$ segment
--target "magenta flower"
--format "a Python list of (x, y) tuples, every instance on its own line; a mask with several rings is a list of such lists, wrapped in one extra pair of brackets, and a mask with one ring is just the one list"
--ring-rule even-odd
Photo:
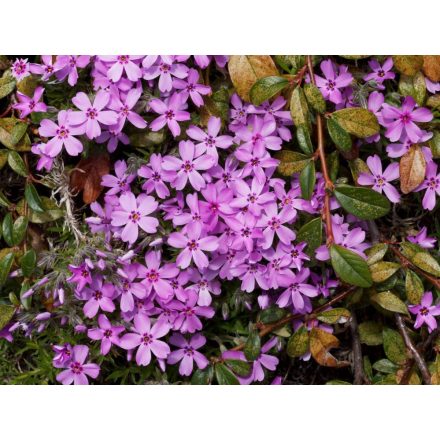
[(139, 60), (143, 58), (143, 56), (123, 55), (118, 55), (116, 56), (100, 56), (99, 58), (103, 61), (111, 66), (106, 74), (108, 78), (115, 83), (120, 80), (124, 72), (129, 80), (134, 82), (142, 77), (142, 71), (138, 64)]
[(335, 67), (331, 60), (325, 60), (320, 63), (321, 70), (325, 77), (325, 79), (315, 74), (316, 83), (325, 99), (330, 101), (335, 104), (339, 104), (343, 102), (343, 97), (340, 89), (349, 86), (353, 80), (351, 73), (345, 72), (342, 65), (339, 75), (335, 71)]
[(417, 314), (414, 326), (415, 330), (416, 329), (420, 328), (423, 324), (427, 324), (429, 333), (430, 333), (437, 328), (437, 322), (435, 316), (440, 315), (440, 305), (432, 305), (433, 301), (433, 296), (431, 291), (426, 291), (422, 297), (420, 305), (413, 305), (408, 307), (409, 311), (413, 314)]
[(218, 239), (214, 236), (206, 236), (200, 239), (201, 231), (200, 227), (194, 225), (190, 225), (186, 228), (185, 235), (181, 232), (175, 232), (171, 233), (168, 239), (168, 244), (174, 248), (183, 249), (178, 256), (176, 262), (179, 267), (183, 269), (187, 268), (193, 259), (197, 267), (201, 269), (208, 267), (209, 263), (208, 259), (203, 251), (211, 252), (216, 250), (218, 247)]
[(94, 140), (99, 144), (107, 142), (107, 151), (112, 154), (117, 148), (119, 142), (125, 145), (129, 145), (129, 137), (124, 133), (116, 129), (111, 129), (110, 127), (107, 129), (102, 131), (101, 134)]
[(122, 336), (120, 340), (120, 346), (126, 350), (130, 350), (138, 347), (136, 354), (136, 364), (146, 366), (151, 362), (151, 352), (159, 359), (166, 359), (170, 352), (170, 347), (165, 342), (158, 340), (170, 331), (170, 326), (162, 322), (156, 322), (152, 327), (150, 319), (147, 315), (139, 314), (134, 317), (134, 324), (133, 333), (128, 333)]
[(388, 183), (399, 178), (399, 162), (392, 162), (383, 172), (381, 158), (377, 155), (368, 157), (367, 164), (372, 174), (361, 173), (358, 178), (358, 184), (363, 185), (372, 185), (373, 190), (380, 193), (384, 192), (388, 199), (393, 203), (398, 203), (400, 200), (400, 195), (395, 187)]
[(69, 265), (68, 268), (72, 274), (67, 280), (68, 282), (75, 283), (77, 291), (81, 291), (86, 285), (90, 285), (92, 282), (92, 278), (90, 269), (84, 262), (79, 266)]
[(78, 345), (73, 347), (72, 357), (68, 368), (56, 376), (57, 381), (62, 383), (64, 385), (69, 385), (73, 383), (75, 385), (87, 385), (89, 384), (87, 376), (95, 379), (99, 374), (100, 368), (97, 364), (91, 363), (85, 363), (87, 357), (89, 352), (89, 347), (82, 345)]
[(244, 216), (237, 218), (232, 216), (225, 219), (226, 224), (235, 232), (230, 244), (230, 248), (234, 250), (241, 250), (245, 248), (249, 253), (253, 252), (256, 240), (263, 238), (263, 235), (261, 229), (255, 227), (256, 223), (256, 219), (252, 216)]
[(83, 289), (82, 293), (88, 300), (84, 306), (83, 310), (85, 315), (89, 318), (93, 318), (98, 313), (99, 309), (110, 313), (115, 310), (115, 306), (112, 300), (114, 295), (114, 286), (110, 283), (104, 283), (102, 276), (95, 276), (89, 286)]
[(266, 183), (266, 179), (267, 177), (266, 173), (273, 169), (273, 170), (278, 166), (279, 162), (277, 159), (272, 158), (268, 152), (266, 151), (259, 154), (255, 151), (251, 151), (239, 149), (235, 150), (235, 155), (238, 160), (244, 163), (241, 176), (243, 178), (253, 175), (255, 175), (256, 179), (262, 184)]
[(134, 264), (126, 264), (123, 269), (118, 269), (118, 273), (121, 277), (120, 288), (121, 293), (120, 306), (122, 312), (132, 312), (135, 306), (135, 301), (133, 295), (137, 298), (141, 300), (145, 298), (147, 294), (145, 285), (140, 282), (135, 282), (136, 278), (138, 278), (138, 266)]
[(419, 232), (419, 233), (413, 236), (408, 236), (407, 239), (411, 242), (417, 244), (422, 247), (428, 249), (433, 249), (437, 240), (437, 239), (430, 237), (427, 236), (427, 229), (425, 225)]
[(190, 141), (179, 141), (179, 152), (181, 159), (173, 156), (165, 156), (163, 160), (162, 167), (165, 171), (169, 171), (174, 172), (175, 176), (171, 184), (176, 190), (182, 190), (186, 185), (189, 180), (193, 188), (198, 191), (206, 185), (205, 179), (202, 176), (198, 171), (203, 171), (213, 167), (215, 159), (207, 154), (196, 157), (195, 145)]
[(158, 87), (161, 92), (170, 92), (173, 87), (173, 77), (181, 79), (188, 77), (188, 68), (186, 65), (176, 62), (177, 60), (175, 56), (158, 56), (150, 55), (145, 57), (142, 64), (145, 69), (143, 77), (144, 79), (149, 80), (159, 77)]
[(83, 146), (81, 142), (73, 136), (84, 133), (82, 129), (71, 124), (70, 117), (72, 112), (63, 110), (58, 113), (58, 125), (49, 119), (45, 119), (40, 123), (39, 132), (40, 136), (49, 137), (53, 138), (47, 142), (46, 153), (53, 157), (57, 156), (60, 152), (63, 146), (65, 147), (69, 155), (76, 156), (83, 151)]
[[(396, 143), (389, 144), (386, 149), (387, 154), (391, 158), (397, 158), (402, 156), (407, 153), (413, 143), (407, 136), (402, 136), (402, 138)], [(430, 147), (422, 147), (422, 151), (424, 155), (427, 162), (432, 161), (432, 153)], [(432, 138), (432, 133), (422, 130), (422, 135), (418, 143), (423, 143)]]
[(179, 93), (182, 95), (183, 102), (187, 102), (189, 96), (193, 103), (198, 107), (203, 106), (204, 102), (201, 95), (207, 95), (211, 93), (211, 88), (203, 84), (198, 83), (199, 77), (199, 73), (194, 69), (190, 69), (188, 76), (185, 80), (181, 79), (174, 79), (173, 84), (174, 88), (178, 90), (183, 90)]
[(219, 217), (224, 219), (234, 212), (232, 211), (230, 204), (232, 200), (233, 196), (232, 190), (228, 188), (222, 188), (216, 185), (209, 183), (201, 192), (206, 201), (200, 201), (200, 206), (202, 218), (205, 223), (206, 230), (210, 231), (216, 227), (218, 223)]
[(224, 135), (218, 137), (221, 127), (221, 119), (216, 117), (211, 116), (208, 122), (208, 126), (207, 133), (195, 126), (191, 126), (187, 131), (189, 137), (199, 142), (196, 145), (196, 157), (206, 152), (206, 153), (216, 158), (218, 162), (218, 153), (217, 148), (226, 149), (232, 145), (233, 141), (233, 137)]
[(70, 122), (74, 125), (81, 127), (89, 139), (93, 139), (97, 137), (101, 134), (101, 128), (100, 124), (111, 125), (116, 124), (118, 120), (118, 116), (117, 113), (111, 110), (102, 110), (108, 103), (110, 99), (110, 94), (104, 90), (100, 90), (96, 95), (93, 104), (91, 102), (88, 96), (83, 92), (79, 92), (71, 101), (82, 111), (73, 111), (70, 115)]
[(137, 199), (133, 193), (125, 193), (119, 199), (120, 209), (116, 208), (113, 213), (112, 226), (124, 226), (121, 235), (121, 239), (132, 244), (138, 239), (138, 227), (150, 234), (156, 233), (159, 222), (157, 219), (147, 215), (156, 211), (158, 204), (153, 197), (142, 194), (137, 197)]
[(440, 195), (440, 174), (437, 174), (437, 170), (438, 166), (434, 161), (427, 163), (426, 169), (426, 173), (424, 182), (414, 191), (417, 192), (426, 189), (426, 191), (422, 201), (422, 205), (424, 209), (433, 210), (436, 204), (436, 195)]
[(42, 64), (35, 63), (31, 63), (29, 68), (31, 73), (38, 75), (42, 75), (41, 79), (46, 82), (55, 71), (52, 55), (42, 55), (41, 58)]
[(61, 55), (57, 57), (56, 61), (54, 64), (55, 74), (58, 80), (62, 81), (68, 76), (68, 84), (73, 87), (77, 83), (78, 77), (78, 73), (77, 68), (84, 68), (89, 64), (91, 56), (82, 55), (76, 56), (70, 55)]
[(190, 280), (194, 284), (190, 284), (187, 289), (196, 291), (198, 295), (198, 299), (197, 304), (200, 306), (210, 306), (212, 302), (211, 294), (218, 295), (221, 293), (221, 289), (219, 281), (216, 279), (217, 275), (217, 272), (210, 269), (206, 269), (202, 270), (192, 270)]
[(238, 278), (242, 281), (241, 285), (241, 289), (249, 293), (255, 291), (255, 284), (257, 283), (260, 288), (266, 291), (269, 287), (265, 276), (267, 268), (262, 264), (258, 262), (261, 260), (261, 256), (255, 252), (250, 254), (246, 260), (239, 263), (240, 264), (235, 265), (230, 268), (231, 275)]
[(390, 70), (393, 68), (393, 61), (391, 57), (388, 57), (385, 61), (381, 67), (380, 63), (374, 59), (368, 62), (369, 65), (372, 70), (372, 72), (363, 77), (365, 81), (373, 80), (378, 84), (378, 89), (382, 90), (384, 89), (383, 82), (388, 79), (394, 79), (396, 74)]
[(145, 256), (146, 267), (141, 266), (141, 267), (138, 271), (139, 276), (145, 280), (141, 283), (146, 287), (147, 296), (153, 291), (162, 299), (168, 300), (173, 296), (174, 291), (170, 280), (176, 278), (179, 273), (178, 267), (172, 263), (166, 264), (161, 266), (161, 256), (160, 252), (150, 251)]
[(73, 353), (71, 344), (66, 343), (63, 345), (53, 345), (52, 348), (55, 353), (56, 353), (52, 361), (53, 366), (56, 368), (67, 368), (72, 358), (72, 353)]
[(36, 144), (32, 146), (31, 150), (33, 154), (40, 156), (40, 157), (36, 166), (36, 169), (39, 171), (44, 168), (45, 170), (50, 171), (53, 165), (54, 159), (54, 157), (49, 154), (49, 150), (47, 146), (47, 144), (39, 143), (41, 144)]
[(147, 179), (147, 181), (142, 185), (142, 189), (148, 194), (149, 194), (155, 191), (158, 197), (162, 199), (169, 198), (170, 192), (164, 181), (169, 181), (173, 179), (173, 173), (165, 171), (162, 167), (163, 159), (160, 154), (151, 154), (148, 166), (144, 165), (138, 171), (139, 176)]
[(189, 341), (179, 334), (173, 334), (170, 338), (169, 342), (179, 348), (178, 350), (171, 352), (167, 359), (167, 364), (177, 364), (180, 360), (179, 370), (179, 374), (183, 376), (190, 376), (193, 370), (193, 364), (195, 363), (199, 369), (203, 369), (207, 366), (209, 362), (207, 358), (197, 350), (199, 348), (206, 344), (206, 338), (199, 333), (194, 335), (193, 335)]
[(142, 129), (148, 126), (146, 122), (139, 114), (132, 110), (138, 101), (140, 97), (142, 92), (142, 88), (136, 88), (129, 90), (125, 98), (122, 98), (117, 90), (113, 89), (111, 94), (111, 98), (107, 107), (117, 112), (118, 116), (117, 129), (121, 130), (124, 126), (127, 119), (136, 127)]
[(19, 81), (20, 81), (24, 78), (30, 75), (30, 73), (28, 59), (16, 59), (12, 65), (11, 72), (13, 77)]
[(407, 96), (402, 105), (401, 110), (388, 104), (383, 104), (382, 116), (387, 127), (385, 135), (394, 143), (406, 135), (410, 140), (411, 142), (416, 143), (420, 141), (424, 133), (414, 122), (430, 122), (433, 118), (433, 114), (426, 108), (419, 108), (415, 109), (416, 105), (415, 101), (411, 96)]
[(127, 165), (125, 161), (120, 160), (115, 162), (114, 167), (115, 172), (116, 176), (110, 175), (104, 175), (101, 182), (102, 186), (111, 188), (107, 191), (107, 195), (114, 195), (120, 192), (124, 193), (130, 191), (130, 185), (136, 176), (132, 174), (127, 174)]
[(100, 351), (102, 355), (107, 355), (111, 348), (112, 344), (119, 345), (119, 334), (123, 332), (126, 329), (122, 326), (113, 326), (107, 317), (102, 313), (98, 318), (99, 327), (95, 328), (89, 329), (87, 334), (90, 339), (95, 340), (100, 340), (101, 344)]
[(179, 94), (175, 93), (169, 98), (167, 103), (157, 99), (151, 100), (149, 104), (153, 111), (161, 115), (150, 123), (150, 129), (153, 131), (158, 131), (167, 125), (174, 137), (180, 135), (181, 131), (178, 122), (186, 121), (190, 119), (190, 114), (186, 111), (182, 110), (183, 103), (182, 98)]
[(17, 92), (17, 97), (19, 102), (13, 105), (13, 108), (20, 111), (20, 118), (24, 118), (28, 115), (34, 112), (44, 112), (48, 109), (44, 102), (39, 102), (42, 96), (44, 91), (44, 87), (38, 86), (35, 90), (33, 97), (31, 98), (26, 95), (22, 94), (21, 92)]
[(288, 287), (285, 291), (281, 293), (277, 301), (277, 305), (280, 307), (285, 307), (292, 304), (296, 311), (301, 313), (303, 312), (311, 312), (311, 303), (309, 298), (315, 297), (319, 294), (317, 288), (311, 284), (305, 283), (310, 275), (310, 269), (304, 268), (286, 282), (283, 287)]

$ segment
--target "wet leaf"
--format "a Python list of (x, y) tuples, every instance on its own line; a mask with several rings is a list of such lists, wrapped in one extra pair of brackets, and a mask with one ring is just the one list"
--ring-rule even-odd
[(278, 71), (271, 57), (267, 55), (260, 56), (252, 55), (232, 55), (229, 59), (228, 68), (231, 80), (239, 96), (246, 101), (250, 101), (250, 91), (253, 85), (261, 78), (278, 75)]
[(28, 124), (24, 122), (17, 122), (13, 127), (11, 133), (11, 142), (14, 146), (18, 144), (21, 139), (22, 139), (26, 132), (28, 127)]
[(400, 264), (392, 262), (381, 261), (370, 265), (370, 269), (373, 281), (373, 282), (378, 283), (383, 282), (389, 278), (401, 268)]
[(9, 74), (7, 74), (0, 78), (0, 99), (4, 98), (5, 97), (11, 93), (15, 88), (16, 83), (14, 78)]
[(335, 120), (344, 130), (351, 134), (360, 138), (363, 138), (375, 135), (379, 132), (380, 127), (376, 117), (373, 113), (366, 109), (362, 108), (348, 108), (344, 109), (338, 110), (331, 114), (331, 118)]
[(289, 339), (287, 346), (287, 352), (288, 356), (293, 357), (301, 357), (309, 351), (309, 343), (310, 339), (308, 330), (302, 325)]
[(407, 194), (409, 193), (419, 186), (423, 181), (425, 177), (426, 165), (426, 161), (419, 145), (412, 145), (408, 151), (408, 152), (403, 155), (400, 161), (400, 184), (402, 193)]
[(330, 349), (339, 347), (340, 342), (334, 335), (327, 332), (321, 329), (315, 327), (311, 329), (310, 336), (310, 351), (312, 356), (316, 361), (319, 364), (323, 366), (334, 367), (344, 367), (348, 365), (347, 362), (336, 359), (329, 351)]
[(394, 67), (401, 73), (410, 76), (414, 76), (423, 66), (423, 57), (416, 55), (395, 55), (391, 58), (393, 58)]
[(390, 291), (384, 291), (376, 294), (371, 297), (371, 300), (379, 305), (384, 309), (389, 311), (409, 315), (408, 310), (406, 305), (403, 301)]
[(261, 78), (254, 84), (250, 90), (250, 101), (255, 105), (259, 105), (268, 100), (277, 94), (289, 85), (289, 81), (285, 78), (278, 76), (268, 76), (270, 77)]
[(223, 364), (221, 363), (216, 363), (214, 369), (215, 367), (215, 373), (217, 381), (219, 385), (239, 385), (239, 382), (235, 375)]
[(281, 150), (275, 154), (275, 158), (281, 162), (278, 166), (278, 172), (284, 176), (290, 177), (295, 173), (302, 171), (311, 160), (310, 156), (305, 155), (300, 153), (288, 150)]
[(302, 198), (306, 200), (310, 200), (313, 194), (314, 188), (315, 188), (316, 180), (315, 163), (311, 160), (305, 167), (302, 171), (300, 175), (300, 182), (301, 194)]
[(330, 246), (330, 253), (332, 265), (339, 278), (347, 283), (361, 287), (370, 287), (373, 283), (368, 265), (364, 259), (354, 252), (336, 244)]
[(423, 283), (417, 274), (411, 270), (407, 269), (406, 273), (405, 284), (406, 295), (408, 300), (411, 304), (419, 304), (421, 300), (424, 293), (424, 288)]

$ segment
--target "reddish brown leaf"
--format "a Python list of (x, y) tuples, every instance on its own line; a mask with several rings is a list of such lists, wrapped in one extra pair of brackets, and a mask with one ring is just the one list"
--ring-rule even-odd
[(423, 71), (428, 78), (432, 81), (436, 82), (440, 81), (440, 56), (438, 55), (432, 55), (428, 56), (424, 56), (423, 59), (424, 60), (423, 67)]
[(412, 145), (407, 153), (400, 159), (400, 180), (402, 193), (407, 194), (409, 193), (419, 186), (423, 181), (425, 177), (426, 165), (425, 159), (420, 147), (417, 145)]
[(311, 354), (316, 361), (321, 365), (331, 367), (344, 367), (349, 364), (345, 361), (341, 361), (335, 358), (329, 351), (331, 348), (335, 348), (339, 346), (339, 340), (333, 335), (321, 329), (317, 328), (313, 328), (310, 333), (310, 350)]
[(101, 182), (102, 176), (103, 176), (109, 173), (110, 165), (109, 156), (106, 154), (100, 154), (86, 159), (82, 159), (71, 173), (70, 182), (71, 189), (76, 192), (83, 192), (83, 199), (84, 203), (89, 204), (95, 201), (99, 196), (102, 190)]

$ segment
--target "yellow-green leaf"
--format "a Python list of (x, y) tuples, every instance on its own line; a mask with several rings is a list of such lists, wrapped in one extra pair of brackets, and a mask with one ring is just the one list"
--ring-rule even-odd
[(375, 135), (379, 132), (380, 127), (376, 117), (373, 113), (366, 109), (362, 108), (349, 108), (338, 110), (332, 113), (331, 116), (344, 130), (351, 134), (360, 138), (363, 138)]
[(370, 265), (370, 269), (373, 281), (376, 283), (381, 283), (389, 278), (400, 269), (400, 264), (392, 262), (381, 261)]

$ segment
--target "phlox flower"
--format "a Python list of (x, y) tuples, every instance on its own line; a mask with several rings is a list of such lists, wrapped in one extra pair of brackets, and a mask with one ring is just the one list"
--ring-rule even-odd
[(106, 64), (111, 65), (107, 72), (107, 77), (115, 83), (119, 81), (124, 73), (130, 81), (136, 81), (142, 77), (142, 71), (138, 64), (143, 57), (138, 55), (117, 55), (113, 56), (99, 56), (100, 60), (104, 61)]
[(13, 108), (20, 111), (20, 118), (24, 118), (30, 114), (34, 112), (44, 112), (48, 109), (44, 102), (39, 102), (44, 92), (44, 88), (40, 86), (35, 89), (32, 98), (18, 91), (17, 92), (17, 97), (19, 102), (13, 105)]
[(123, 332), (126, 329), (122, 326), (113, 326), (107, 317), (102, 313), (98, 318), (98, 323), (99, 327), (95, 328), (89, 329), (87, 334), (90, 339), (95, 340), (100, 340), (101, 342), (100, 352), (104, 356), (108, 354), (113, 344), (119, 346), (119, 334)]
[(145, 70), (144, 69), (143, 79), (150, 80), (159, 77), (158, 85), (160, 92), (170, 92), (173, 87), (173, 77), (181, 79), (188, 77), (188, 68), (186, 65), (179, 63), (175, 56), (167, 56), (163, 55), (161, 56), (147, 55), (144, 59), (142, 64)]
[(422, 247), (427, 249), (431, 249), (434, 248), (435, 244), (437, 241), (437, 239), (430, 237), (427, 236), (427, 229), (428, 228), (424, 227), (419, 231), (419, 233), (413, 236), (408, 236), (407, 239), (411, 242), (417, 244)]
[(108, 195), (114, 195), (120, 192), (124, 193), (130, 191), (130, 185), (136, 176), (132, 174), (127, 174), (127, 166), (126, 162), (122, 160), (117, 160), (114, 165), (115, 176), (111, 175), (111, 174), (103, 176), (101, 182), (102, 186), (110, 188), (106, 193)]
[(433, 305), (433, 297), (432, 292), (428, 291), (429, 292), (425, 292), (421, 300), (420, 305), (413, 305), (408, 307), (409, 311), (413, 314), (417, 314), (414, 326), (415, 330), (416, 329), (420, 328), (423, 324), (427, 324), (429, 333), (430, 333), (437, 328), (437, 322), (435, 317), (440, 315), (440, 305)]
[(437, 174), (438, 167), (436, 163), (432, 161), (427, 164), (426, 168), (426, 172), (425, 179), (419, 187), (415, 189), (415, 192), (421, 191), (426, 189), (425, 194), (422, 201), (422, 205), (424, 209), (433, 210), (436, 204), (436, 195), (440, 195), (440, 174)]
[(198, 107), (203, 106), (204, 102), (202, 96), (203, 95), (207, 95), (211, 93), (211, 87), (198, 83), (199, 77), (199, 73), (194, 69), (190, 69), (188, 75), (186, 79), (181, 79), (177, 78), (173, 80), (173, 85), (176, 90), (181, 90), (180, 95), (181, 93), (184, 103), (190, 97), (193, 103)]
[(169, 198), (170, 192), (164, 181), (168, 181), (173, 179), (173, 173), (165, 171), (162, 167), (163, 159), (160, 154), (152, 154), (148, 165), (143, 165), (138, 171), (138, 175), (146, 179), (141, 188), (149, 194), (155, 191), (158, 197), (162, 199)]
[(62, 82), (68, 76), (68, 84), (73, 87), (77, 83), (78, 79), (78, 68), (84, 68), (89, 64), (91, 56), (81, 55), (77, 56), (71, 55), (61, 55), (57, 57), (54, 66), (56, 78)]
[(88, 385), (88, 380), (87, 376), (91, 377), (95, 379), (99, 374), (100, 368), (97, 364), (91, 363), (85, 363), (89, 352), (89, 347), (82, 345), (75, 345), (72, 350), (72, 357), (67, 369), (60, 373), (56, 377), (57, 381), (62, 383), (64, 385), (69, 385), (73, 383), (75, 385)]
[(316, 83), (322, 94), (325, 99), (337, 104), (341, 103), (343, 100), (341, 89), (350, 85), (353, 80), (351, 73), (347, 72), (340, 68), (340, 72), (338, 74), (332, 61), (328, 59), (321, 62), (320, 66), (325, 78), (315, 74)]

